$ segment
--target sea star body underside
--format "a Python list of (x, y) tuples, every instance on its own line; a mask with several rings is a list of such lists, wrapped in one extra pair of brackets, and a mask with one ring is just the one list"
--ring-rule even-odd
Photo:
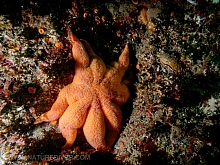
[(43, 114), (35, 120), (34, 124), (52, 121), (59, 119), (59, 128), (63, 136), (66, 140), (66, 144), (61, 148), (66, 149), (73, 145), (77, 134), (77, 129), (83, 127), (84, 135), (91, 146), (98, 150), (103, 149), (110, 149), (117, 137), (121, 128), (122, 120), (122, 113), (119, 106), (123, 105), (128, 99), (130, 94), (126, 85), (124, 84), (122, 79), (129, 65), (129, 49), (127, 44), (125, 47), (117, 62), (113, 62), (110, 66), (106, 66), (99, 56), (96, 55), (88, 42), (84, 40), (79, 40), (69, 29), (67, 30), (72, 46), (72, 52), (75, 62), (75, 74), (72, 83), (63, 88), (60, 92), (57, 99), (53, 105), (50, 111)]

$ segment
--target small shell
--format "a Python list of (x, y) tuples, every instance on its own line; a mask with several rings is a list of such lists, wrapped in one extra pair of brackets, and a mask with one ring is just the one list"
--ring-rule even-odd
[(181, 69), (181, 65), (180, 64), (177, 60), (173, 55), (166, 55), (168, 54), (159, 56), (160, 62), (165, 65), (170, 67), (173, 71), (177, 71)]

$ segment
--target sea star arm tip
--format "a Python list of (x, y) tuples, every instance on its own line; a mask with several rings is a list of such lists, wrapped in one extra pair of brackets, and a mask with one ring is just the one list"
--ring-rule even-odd
[(119, 62), (120, 66), (124, 68), (126, 70), (128, 68), (129, 64), (129, 49), (128, 44), (126, 44), (124, 49), (122, 53), (119, 58)]
[(81, 42), (72, 32), (70, 28), (67, 28), (67, 31), (69, 39), (72, 45), (72, 51), (73, 57), (75, 61), (76, 65), (75, 65), (77, 70), (77, 68), (85, 68), (89, 66), (89, 57), (85, 49), (83, 44)]
[(66, 93), (66, 89), (68, 88), (65, 88), (61, 90), (59, 94), (57, 99), (51, 108), (51, 110), (43, 114), (35, 120), (34, 124), (36, 124), (44, 122), (53, 121), (58, 119), (63, 113), (66, 109), (67, 109), (68, 105), (67, 101), (65, 97)]
[(72, 41), (72, 43), (75, 42), (79, 41), (79, 40), (72, 32), (70, 28), (67, 28), (68, 37), (71, 43)]

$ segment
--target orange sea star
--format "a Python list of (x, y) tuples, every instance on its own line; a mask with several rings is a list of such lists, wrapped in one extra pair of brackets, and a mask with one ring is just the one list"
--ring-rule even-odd
[(122, 118), (122, 114), (119, 106), (123, 105), (128, 99), (130, 94), (127, 86), (123, 83), (122, 79), (129, 64), (129, 49), (127, 44), (124, 49), (117, 62), (113, 62), (111, 66), (106, 66), (99, 56), (97, 56), (87, 41), (78, 39), (77, 37), (73, 35), (70, 29), (67, 29), (72, 46), (72, 52), (75, 62), (75, 73), (73, 82), (61, 90), (56, 101), (52, 106), (51, 110), (41, 115), (34, 123), (35, 124), (43, 122), (53, 121), (59, 119), (59, 128), (61, 131), (63, 136), (66, 140), (66, 144), (62, 147), (63, 149), (68, 148), (73, 144), (76, 138), (78, 128), (83, 127), (84, 134), (88, 142), (96, 149), (109, 149), (115, 141), (121, 128)]

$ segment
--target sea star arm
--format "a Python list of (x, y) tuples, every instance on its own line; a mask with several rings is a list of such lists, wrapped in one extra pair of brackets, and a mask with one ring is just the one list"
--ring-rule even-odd
[(122, 53), (119, 58), (119, 65), (121, 71), (122, 69), (124, 73), (125, 72), (129, 65), (129, 50), (128, 45), (127, 43)]
[(120, 56), (118, 61), (117, 62), (113, 62), (112, 65), (113, 66), (110, 66), (103, 82), (105, 83), (107, 82), (111, 82), (111, 84), (114, 84), (121, 83), (123, 77), (127, 68), (128, 68), (129, 64), (129, 50), (128, 45), (126, 45), (121, 55)]
[(75, 61), (75, 69), (77, 70), (79, 68), (85, 68), (89, 66), (89, 57), (83, 45), (79, 39), (72, 33), (71, 29), (68, 28), (67, 30), (69, 38), (72, 44), (72, 51), (73, 57)]
[(66, 87), (62, 89), (59, 94), (57, 99), (51, 108), (51, 110), (41, 115), (40, 117), (35, 120), (34, 124), (37, 124), (43, 122), (53, 121), (58, 119), (63, 113), (66, 109), (67, 109), (68, 105), (66, 98), (66, 93), (67, 87)]
[(89, 68), (91, 69), (93, 77), (93, 84), (98, 84), (102, 81), (104, 76), (106, 72), (106, 67), (104, 63), (101, 59), (101, 58), (97, 56), (94, 52), (92, 48), (88, 42), (84, 40), (81, 40), (81, 41), (85, 48), (88, 54), (90, 59), (93, 59), (90, 61), (90, 65)]
[(102, 102), (102, 109), (105, 117), (106, 131), (106, 136), (105, 136), (107, 148), (111, 148), (111, 147), (115, 141), (121, 128), (122, 120), (122, 113), (119, 106), (112, 102), (108, 100), (104, 100), (104, 99), (100, 102)]
[(85, 49), (87, 52), (89, 56), (90, 59), (91, 57), (101, 59), (100, 57), (96, 55), (91, 46), (86, 40), (80, 39), (81, 43), (83, 44)]
[(122, 53), (119, 57), (119, 58), (118, 62), (116, 62), (114, 67), (115, 67), (117, 71), (116, 75), (117, 75), (115, 79), (117, 83), (118, 82), (122, 82), (121, 81), (129, 65), (129, 49), (127, 43)]
[(110, 67), (107, 72), (104, 79), (103, 78), (102, 84), (104, 87), (105, 88), (110, 89), (106, 91), (107, 95), (111, 98), (109, 99), (112, 100), (117, 104), (119, 105), (119, 106), (124, 104), (126, 102), (130, 95), (129, 90), (125, 84), (123, 83), (122, 79), (125, 73), (125, 72), (129, 65), (129, 50), (128, 45), (126, 45), (124, 50), (120, 56), (118, 62), (114, 62)]
[(70, 105), (66, 110), (62, 116), (60, 117), (59, 124), (59, 128), (61, 131), (63, 136), (66, 140), (66, 144), (62, 147), (64, 149), (69, 148), (74, 142), (76, 138), (77, 133), (77, 129), (81, 127), (84, 124), (86, 117), (88, 109), (91, 103), (91, 98), (87, 98), (89, 97), (87, 96)]
[(105, 134), (105, 125), (104, 116), (100, 106), (99, 100), (94, 99), (88, 112), (88, 114), (85, 123), (83, 127), (83, 131), (86, 138), (90, 145), (92, 145), (96, 150), (106, 149)]

